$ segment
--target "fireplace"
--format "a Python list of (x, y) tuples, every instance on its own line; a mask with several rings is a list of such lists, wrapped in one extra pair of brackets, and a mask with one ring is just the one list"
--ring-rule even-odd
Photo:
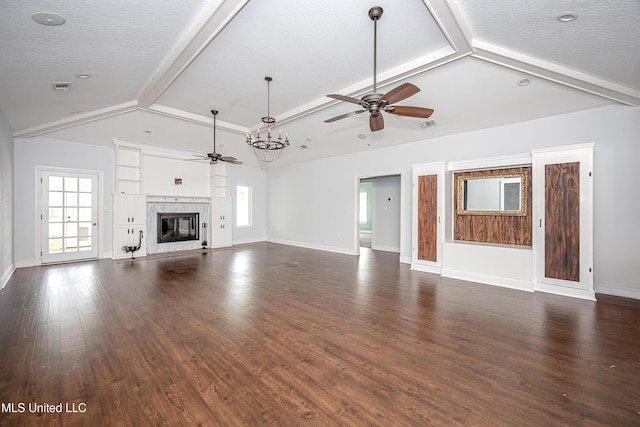
[(164, 243), (195, 240), (199, 240), (199, 213), (195, 212), (193, 213), (157, 213), (157, 243)]

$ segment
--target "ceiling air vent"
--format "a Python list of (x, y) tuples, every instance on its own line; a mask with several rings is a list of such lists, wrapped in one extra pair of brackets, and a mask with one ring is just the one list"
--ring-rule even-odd
[(303, 145), (299, 145), (298, 148), (301, 150), (305, 150), (309, 148), (307, 145), (301, 144)]
[(52, 89), (56, 91), (61, 91), (65, 92), (70, 90), (71, 83), (69, 82), (52, 82)]
[(433, 120), (428, 120), (419, 124), (423, 128), (427, 128), (431, 127), (436, 126), (436, 122)]

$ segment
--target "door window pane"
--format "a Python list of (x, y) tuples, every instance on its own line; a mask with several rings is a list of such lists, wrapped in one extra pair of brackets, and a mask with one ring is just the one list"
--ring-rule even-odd
[(92, 180), (88, 178), (80, 178), (78, 181), (78, 191), (81, 192), (87, 193), (91, 193), (92, 189)]
[(63, 181), (62, 177), (58, 176), (50, 176), (49, 179), (49, 191), (62, 191), (63, 189), (63, 184), (62, 186)]
[(64, 191), (68, 191), (77, 192), (78, 190), (78, 178), (70, 177), (65, 177), (64, 180)]
[(48, 201), (49, 206), (62, 206), (63, 194), (62, 192), (49, 192), (49, 203)]

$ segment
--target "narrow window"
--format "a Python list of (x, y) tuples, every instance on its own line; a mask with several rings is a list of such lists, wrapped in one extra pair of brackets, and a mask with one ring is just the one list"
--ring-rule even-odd
[(251, 186), (238, 185), (236, 191), (237, 191), (236, 198), (236, 227), (251, 227), (251, 196)]

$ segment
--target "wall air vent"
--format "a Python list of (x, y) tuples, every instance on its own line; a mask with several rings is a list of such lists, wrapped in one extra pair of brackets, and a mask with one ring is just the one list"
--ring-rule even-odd
[(436, 126), (436, 122), (433, 120), (428, 120), (424, 122), (419, 123), (422, 128), (427, 128), (431, 127)]
[(52, 89), (56, 91), (61, 91), (65, 92), (70, 90), (71, 84), (70, 82), (52, 82)]

